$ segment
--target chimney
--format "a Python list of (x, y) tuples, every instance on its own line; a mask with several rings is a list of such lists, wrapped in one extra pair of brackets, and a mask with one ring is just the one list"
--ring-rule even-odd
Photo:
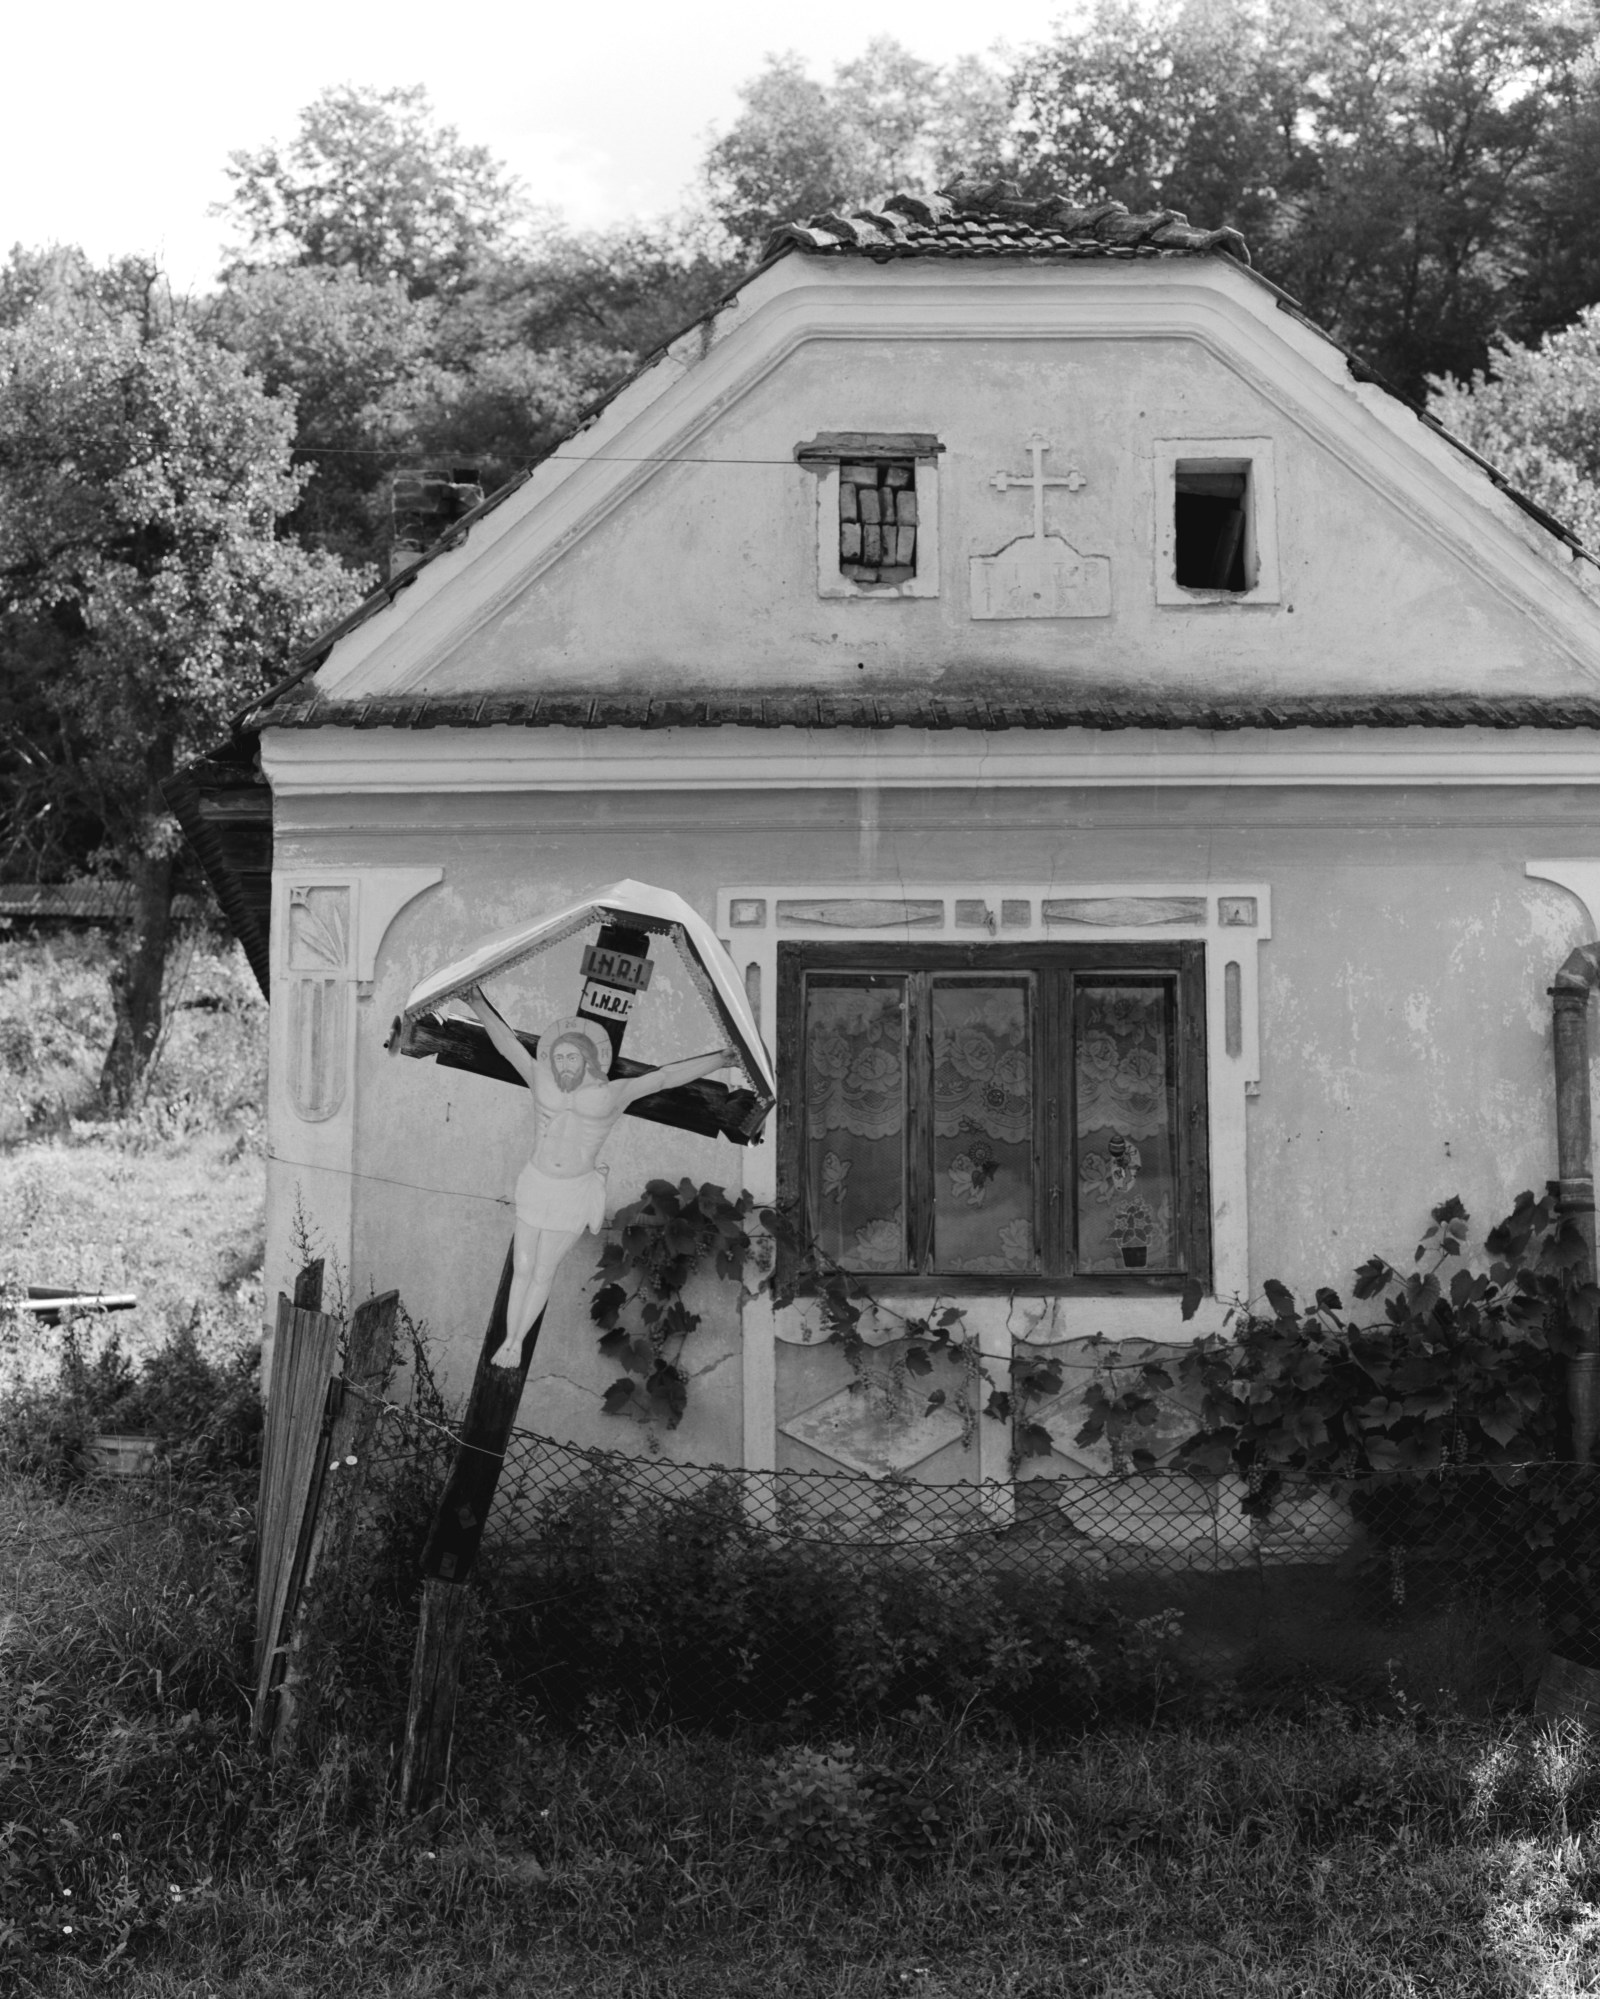
[(416, 469), (395, 472), (392, 487), (392, 536), (388, 570), (391, 580), (416, 565), (427, 550), (459, 520), (483, 501), (484, 495), (476, 466), (453, 466), (448, 473)]

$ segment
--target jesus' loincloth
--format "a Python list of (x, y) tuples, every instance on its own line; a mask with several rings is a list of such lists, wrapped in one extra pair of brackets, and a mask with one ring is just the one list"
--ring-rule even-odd
[(515, 1184), (515, 1210), (518, 1220), (539, 1229), (561, 1233), (600, 1232), (605, 1223), (607, 1180), (604, 1167), (568, 1178), (551, 1176), (530, 1161), (523, 1169)]

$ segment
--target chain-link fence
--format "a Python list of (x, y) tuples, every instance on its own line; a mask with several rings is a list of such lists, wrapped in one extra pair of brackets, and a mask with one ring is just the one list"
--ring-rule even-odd
[[(804, 1717), (855, 1723), (919, 1706), (1003, 1714), (1023, 1726), (1069, 1726), (1209, 1686), (1272, 1698), (1321, 1686), (1366, 1690), (1397, 1680), (1420, 1697), (1452, 1696), (1470, 1708), (1513, 1703), (1529, 1695), (1547, 1651), (1600, 1668), (1600, 1469), (1584, 1466), (1462, 1467), (1328, 1483), (1208, 1481), (1175, 1469), (1101, 1477), (1024, 1477), (1008, 1484), (930, 1484), (833, 1472), (725, 1470), (574, 1446), (520, 1431), (511, 1437), (478, 1572), (487, 1648), (506, 1693), (567, 1722), (599, 1710), (701, 1725)], [(413, 1515), (441, 1489), (454, 1443), (445, 1433), (416, 1431), (389, 1471), (403, 1467)]]

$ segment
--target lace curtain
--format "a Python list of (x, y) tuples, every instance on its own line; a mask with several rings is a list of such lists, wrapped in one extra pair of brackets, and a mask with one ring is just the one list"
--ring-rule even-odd
[(1175, 1099), (1169, 1054), (1170, 997), (1166, 986), (1078, 985), (1074, 1011), (1076, 1088), (1078, 1269), (1088, 1271), (1170, 1267), (1174, 1261)]
[[(1035, 999), (1032, 979), (912, 973), (807, 986), (805, 1024), (806, 1166), (811, 1227), (823, 1252), (848, 1270), (886, 1272), (912, 1269), (931, 1230), (932, 1268), (940, 1274), (1024, 1274), (1038, 1269), (1040, 1246), (1035, 1235)], [(1176, 1082), (1171, 1051), (1173, 991), (1169, 981), (1097, 983), (1080, 977), (1074, 984), (1070, 1027), (1074, 1098), (1074, 1267), (1084, 1273), (1172, 1269), (1176, 1262)], [(908, 1146), (913, 1018), (931, 1035), (931, 1156), (918, 1161), (919, 1214), (911, 1217)]]
[[(938, 1271), (1024, 1272), (1034, 1267), (1032, 1163), (1033, 1121), (1030, 998), (1028, 986), (933, 980), (928, 998), (933, 1047), (933, 1257)], [(911, 1247), (907, 1240), (908, 984), (887, 979), (870, 987), (810, 985), (807, 996), (805, 1081), (812, 1226), (821, 1248), (844, 1268), (865, 1272), (910, 1268)]]
[(934, 983), (931, 1002), (934, 1112), (934, 1245), (936, 1266), (942, 1271), (1000, 1274), (1035, 1268), (1033, 1229), (1033, 1086), (1031, 990), (1026, 982), (986, 984), (953, 980)]
[(905, 1269), (906, 988), (903, 979), (872, 986), (809, 987), (807, 997), (805, 1082), (812, 1228), (821, 1250), (843, 1268), (862, 1272)]

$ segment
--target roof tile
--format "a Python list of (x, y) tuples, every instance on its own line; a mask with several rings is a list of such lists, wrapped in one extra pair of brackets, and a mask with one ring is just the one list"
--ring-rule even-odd
[(897, 728), (986, 730), (1008, 728), (1103, 731), (1197, 729), (1207, 731), (1372, 728), (1600, 729), (1600, 696), (1397, 695), (1382, 699), (1354, 695), (1256, 697), (1241, 695), (1205, 701), (1082, 686), (1057, 692), (1025, 689), (1010, 695), (903, 689), (867, 695), (736, 689), (657, 695), (616, 691), (598, 697), (579, 692), (456, 698), (281, 699), (266, 719), (266, 726), (301, 729), (331, 726), (357, 729), (510, 726), (644, 729), (718, 727), (882, 730)]
[(1249, 252), (1240, 233), (1232, 228), (1204, 229), (1193, 226), (1181, 211), (1164, 209), (1136, 215), (1115, 200), (1081, 206), (1057, 192), (1038, 198), (1024, 197), (1015, 182), (958, 180), (933, 195), (899, 192), (877, 207), (826, 213), (782, 225), (770, 236), (764, 252), (768, 260), (791, 248), (812, 255), (868, 254), (876, 257), (1019, 256), (1040, 257), (1125, 256), (1135, 254), (1225, 254), (1249, 265)]

